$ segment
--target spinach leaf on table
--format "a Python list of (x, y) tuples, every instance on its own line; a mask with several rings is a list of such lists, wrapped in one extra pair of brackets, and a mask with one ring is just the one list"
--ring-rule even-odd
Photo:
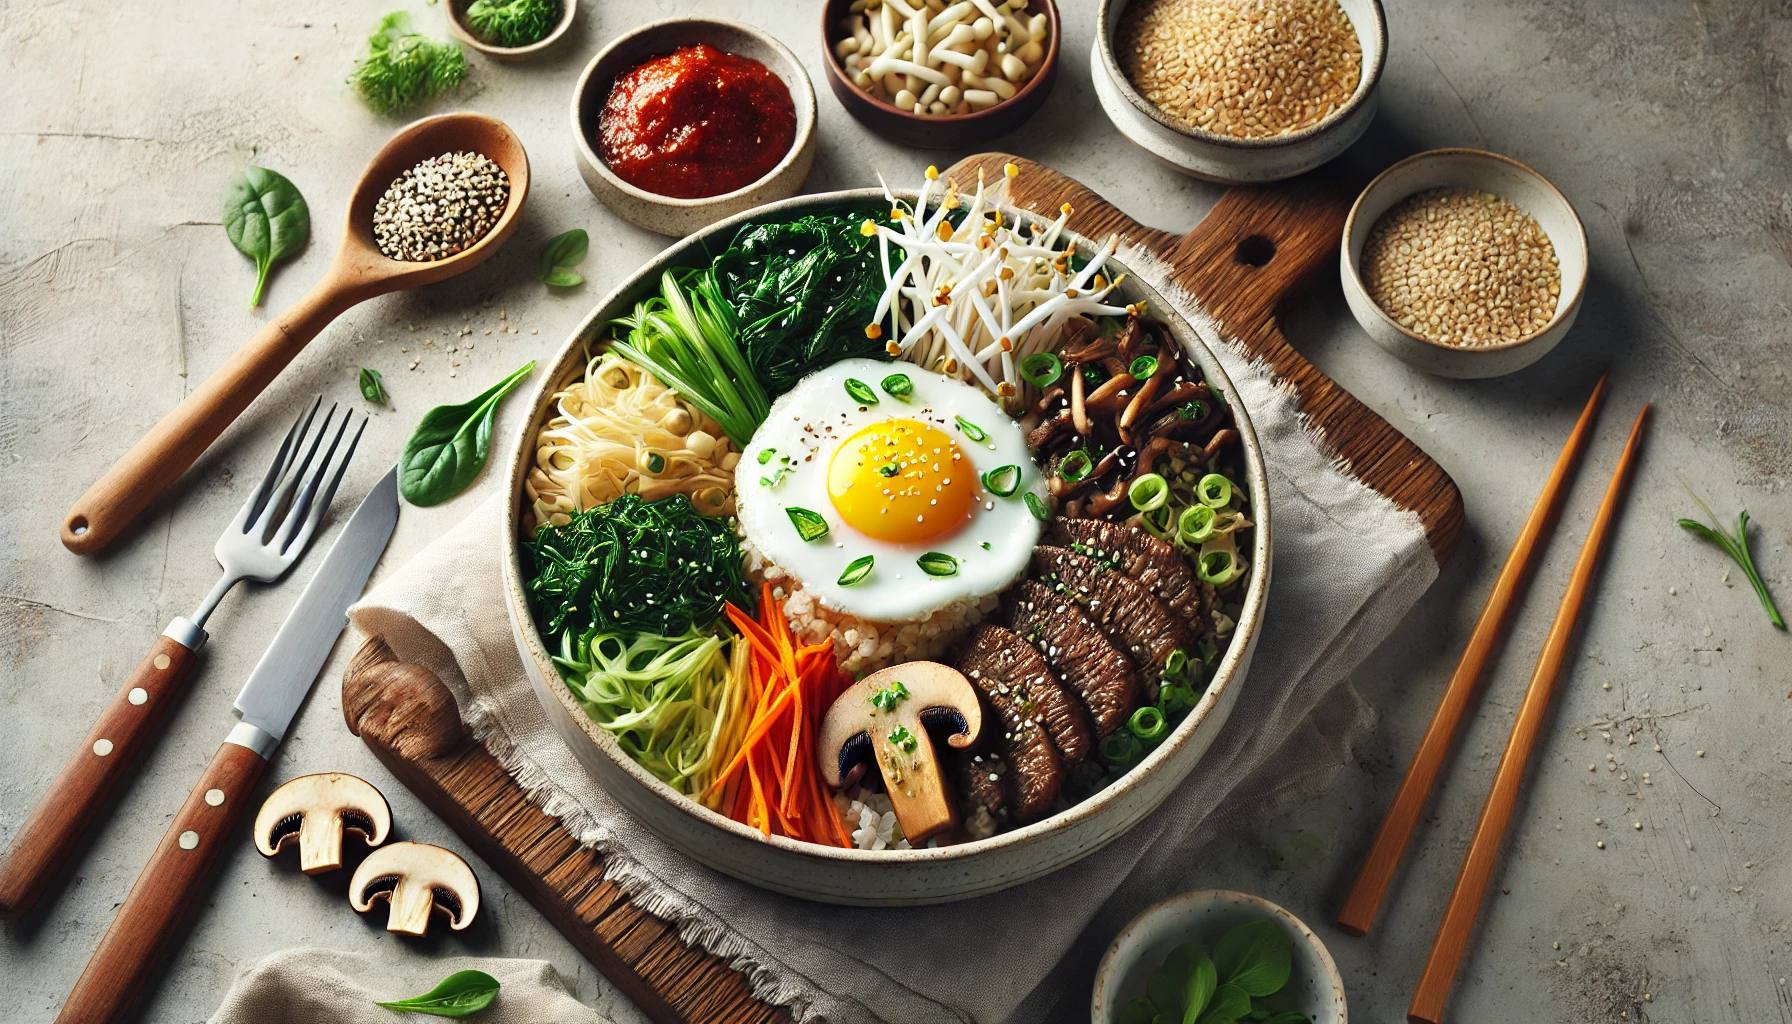
[(537, 277), (545, 284), (555, 287), (573, 287), (585, 280), (581, 275), (569, 269), (581, 263), (587, 254), (589, 242), (587, 232), (582, 229), (573, 229), (555, 237), (547, 242), (542, 251), (541, 268)]
[(377, 404), (386, 404), (389, 400), (383, 384), (382, 374), (378, 370), (364, 367), (359, 370), (358, 379), (358, 386), (364, 400)]
[(454, 973), (424, 994), (406, 999), (391, 1001), (378, 1001), (377, 1005), (397, 1011), (455, 1018), (467, 1016), (485, 1009), (495, 1000), (501, 984), (489, 974), (474, 969)]
[(413, 505), (429, 507), (456, 497), (472, 483), (487, 460), (495, 411), (501, 400), (535, 368), (535, 361), (531, 361), (467, 403), (435, 407), (425, 414), (405, 447), (400, 460), (400, 494)]
[(297, 188), (284, 176), (267, 168), (248, 166), (231, 178), (224, 201), (223, 222), (227, 236), (238, 250), (255, 261), (258, 275), (251, 301), (252, 307), (260, 304), (261, 295), (272, 264), (293, 254), (304, 244), (309, 232), (309, 208)]

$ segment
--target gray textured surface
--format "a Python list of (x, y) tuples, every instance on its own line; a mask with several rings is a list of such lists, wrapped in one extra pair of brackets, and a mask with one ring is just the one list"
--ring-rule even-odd
[[(1792, 676), (1787, 636), (1772, 632), (1739, 574), (1672, 524), (1689, 507), (1679, 476), (1725, 509), (1756, 513), (1758, 558), (1789, 605), (1792, 271), (1792, 11), (1782, 3), (1391, 3), (1391, 47), (1379, 120), (1347, 159), (1369, 168), (1438, 144), (1482, 145), (1532, 164), (1565, 190), (1586, 219), (1594, 268), (1582, 320), (1555, 355), (1514, 378), (1462, 384), (1417, 375), (1373, 349), (1323, 280), (1287, 325), (1295, 344), (1438, 458), (1467, 495), (1470, 536), (1420, 610), (1356, 678), (1382, 724), (1325, 792), (1241, 819), (1235, 838), (1188, 871), (1188, 885), (1241, 888), (1278, 900), (1317, 926), (1344, 968), (1359, 1021), (1400, 1020), (1552, 609), (1631, 413), (1650, 398), (1659, 410), (1629, 508), (1527, 785), (1452, 1008), (1457, 1021), (1792, 1021), (1788, 955)], [(99, 558), (76, 558), (57, 544), (56, 525), (73, 498), (268, 315), (245, 307), (253, 272), (215, 226), (224, 179), (248, 160), (283, 170), (309, 197), (317, 237), (268, 287), (271, 308), (291, 304), (328, 263), (350, 182), (395, 124), (367, 114), (340, 83), (378, 12), (365, 4), (69, 3), (0, 5), (0, 363), (0, 833), (8, 840), (96, 713), (166, 621), (194, 605), (213, 580), (210, 546), (298, 403), (319, 392), (352, 402), (355, 366), (383, 369), (398, 408), (377, 415), (350, 484), (364, 490), (427, 406), (468, 395), (528, 358), (548, 354), (600, 293), (664, 243), (608, 217), (577, 180), (564, 109), (579, 66), (606, 40), (634, 23), (699, 7), (769, 27), (800, 53), (821, 85), (813, 5), (773, 0), (587, 7), (562, 51), (525, 67), (480, 61), (460, 104), (504, 117), (530, 147), (537, 181), (521, 231), (494, 261), (457, 281), (359, 306), (330, 328), (140, 527)], [(56, 903), (0, 939), (0, 996), (8, 1021), (49, 1021), (162, 829), (231, 722), (230, 699), (310, 569), (278, 587), (244, 587), (224, 601), (196, 687)], [(1372, 939), (1345, 938), (1327, 923), (1411, 752), (1495, 572), (1599, 367), (1612, 366), (1616, 391), (1558, 536)], [(488, 909), (468, 936), (403, 943), (346, 908), (340, 880), (311, 880), (265, 862), (245, 845), (230, 853), (208, 909), (157, 994), (149, 1020), (202, 1021), (237, 971), (270, 951), (308, 942), (414, 959), (447, 950), (550, 958), (582, 997), (628, 1022), (638, 1015), (530, 908), (486, 868)], [(1026, 130), (999, 143), (1075, 175), (1142, 220), (1170, 230), (1194, 225), (1218, 189), (1176, 177), (1128, 146), (1101, 117), (1086, 80), (1093, 3), (1065, 3), (1068, 30), (1058, 91)], [(381, 769), (340, 723), (340, 649), (269, 775), (345, 769), (383, 785), (406, 838), (461, 844)], [(912, 177), (930, 158), (873, 142), (824, 92), (813, 190)], [(576, 224), (595, 236), (585, 287), (550, 296), (531, 276), (539, 241)], [(397, 564), (470, 506), (407, 511), (385, 565)], [(443, 343), (464, 322), (476, 347), (449, 357)], [(1105, 935), (1069, 965), (1088, 972)]]

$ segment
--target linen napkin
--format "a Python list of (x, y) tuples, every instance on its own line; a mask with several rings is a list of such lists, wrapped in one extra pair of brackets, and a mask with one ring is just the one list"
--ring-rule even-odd
[(544, 808), (605, 855), (609, 875), (646, 909), (677, 924), (684, 937), (733, 962), (762, 998), (785, 1004), (800, 1023), (821, 1017), (838, 1024), (926, 1021), (1037, 1022), (1062, 1001), (1067, 1007), (1087, 997), (1085, 974), (1059, 965), (1090, 963), (1133, 912), (1185, 887), (1200, 850), (1240, 817), (1292, 788), (1313, 784), (1343, 763), (1370, 716), (1341, 681), (1390, 632), (1434, 579), (1437, 571), (1419, 519), (1343, 473), (1295, 408), (1291, 392), (1225, 342), (1191, 297), (1167, 283), (1166, 267), (1140, 250), (1121, 254), (1128, 268), (1167, 294), (1219, 356), (1256, 428), (1268, 468), (1274, 537), (1272, 587), (1255, 658), (1232, 715), (1199, 765), (1162, 807), (1106, 849), (1060, 872), (1000, 893), (944, 906), (893, 909), (845, 908), (803, 901), (757, 889), (694, 863), (666, 846), (603, 791), (559, 740), (525, 677), (511, 634), (501, 590), (502, 494), (497, 494), (382, 583), (350, 613), (360, 630), (383, 635), (399, 657), (427, 666), (452, 689), (468, 726)]
[(448, 975), (465, 970), (481, 970), (500, 982), (498, 998), (477, 1016), (481, 1024), (610, 1024), (609, 1019), (580, 1003), (565, 989), (552, 965), (545, 961), (460, 957), (398, 967), (369, 955), (307, 947), (273, 953), (238, 977), (207, 1024), (390, 1024), (404, 1020), (436, 1019), (403, 1015), (375, 1004), (377, 1000), (397, 1001), (427, 992)]

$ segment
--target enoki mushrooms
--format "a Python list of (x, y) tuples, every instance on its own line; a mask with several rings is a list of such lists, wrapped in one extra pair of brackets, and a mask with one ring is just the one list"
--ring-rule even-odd
[(638, 494), (650, 501), (685, 492), (699, 511), (713, 516), (733, 512), (733, 470), (740, 454), (714, 421), (684, 401), (640, 366), (612, 353), (605, 353), (590, 360), (584, 377), (555, 396), (558, 414), (538, 432), (536, 460), (525, 483), (533, 514), (532, 529), (543, 524), (565, 525), (569, 513), (605, 504), (624, 494)]

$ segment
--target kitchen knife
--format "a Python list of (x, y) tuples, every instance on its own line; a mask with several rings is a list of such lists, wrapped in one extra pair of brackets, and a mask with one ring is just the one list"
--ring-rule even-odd
[(191, 910), (199, 903), (212, 869), (247, 807), (255, 786), (347, 622), (346, 611), (361, 592), (396, 526), (398, 507), (396, 466), (363, 499), (275, 636), (235, 701), (242, 720), (232, 729), (176, 816), (125, 900), (59, 1014), (57, 1024), (111, 1024), (129, 1019), (139, 1010), (161, 961), (174, 945)]

